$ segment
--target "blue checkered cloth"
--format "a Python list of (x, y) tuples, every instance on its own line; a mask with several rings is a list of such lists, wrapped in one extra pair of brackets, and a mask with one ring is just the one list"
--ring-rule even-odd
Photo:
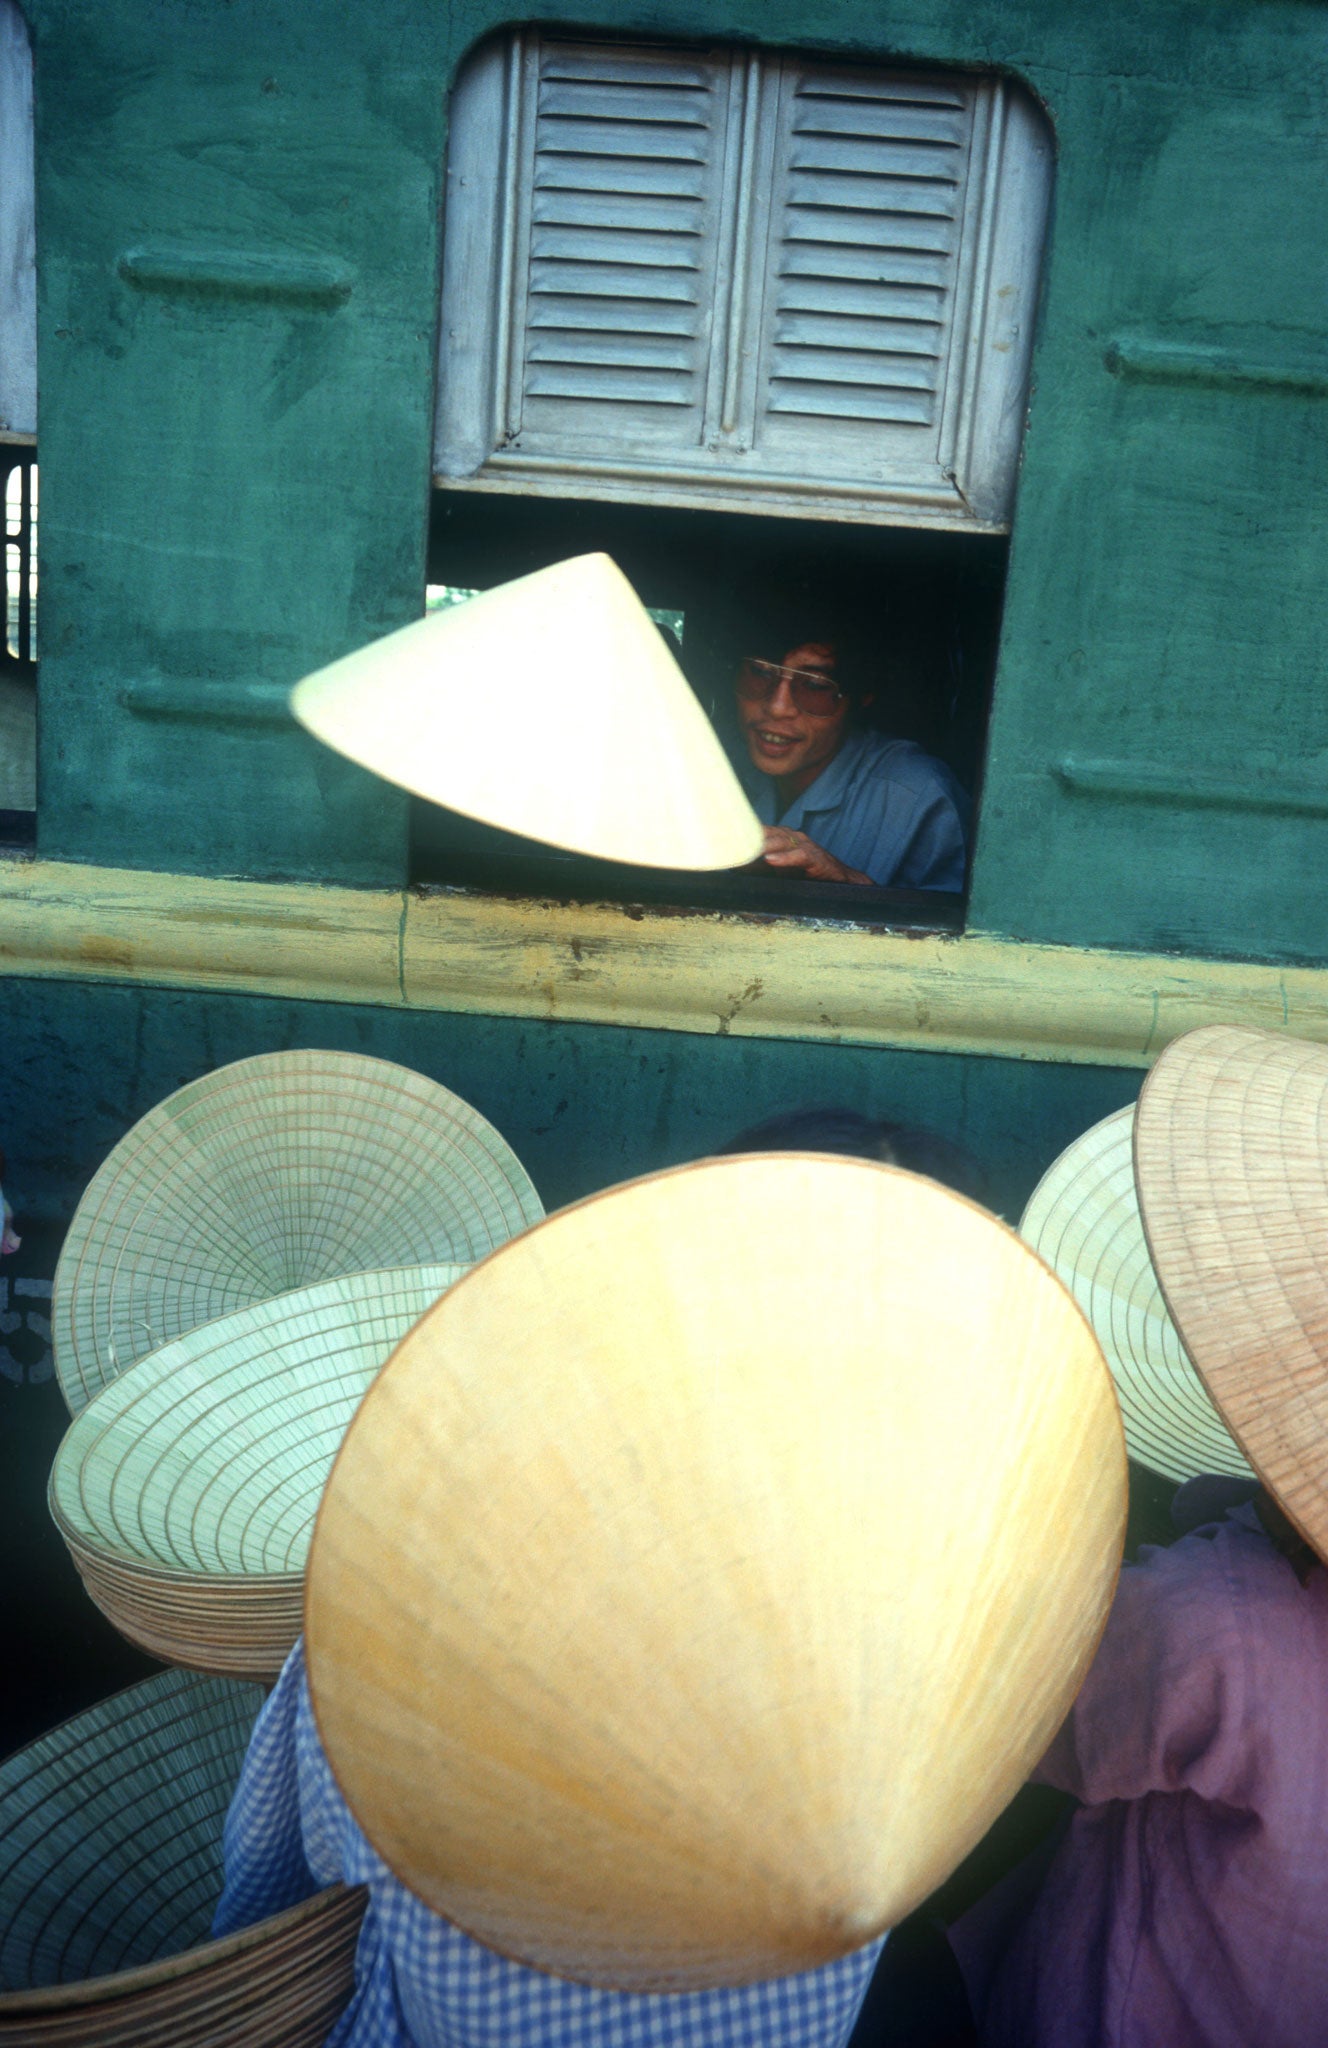
[(337, 1880), (369, 1886), (370, 1898), (359, 1940), (354, 1997), (326, 2042), (326, 2048), (590, 2048), (843, 2048), (852, 2030), (883, 1941), (813, 1971), (744, 1988), (661, 1995), (639, 1995), (604, 1991), (550, 1977), (491, 1952), (428, 1909), (397, 1881), (358, 1828), (338, 1790), (314, 1726), (300, 1641), (260, 1716), (224, 1832), (225, 1888), (214, 1919), (214, 1935), (226, 1935), (290, 1906)]

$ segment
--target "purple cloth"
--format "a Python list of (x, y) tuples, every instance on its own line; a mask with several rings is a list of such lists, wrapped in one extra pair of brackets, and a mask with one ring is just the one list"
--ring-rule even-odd
[(1074, 1708), (1037, 1775), (1082, 1800), (1030, 1904), (1020, 1874), (950, 1930), (986, 2048), (1317, 2048), (1328, 2042), (1328, 1573), (1316, 1564), (1303, 1585), (1246, 1508), (1124, 1570), (1102, 1645)]

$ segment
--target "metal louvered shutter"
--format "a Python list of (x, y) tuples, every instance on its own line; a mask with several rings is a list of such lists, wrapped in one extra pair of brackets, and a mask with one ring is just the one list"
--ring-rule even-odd
[(1051, 166), (1049, 136), (1028, 100), (1000, 80), (827, 66), (769, 53), (566, 42), (524, 31), (477, 59), (455, 95), (449, 177), (437, 470), (474, 488), (536, 490), (901, 522), (996, 527), (1009, 522)]
[(526, 244), (513, 314), (514, 331), (525, 339), (519, 374), (512, 379), (510, 425), (530, 451), (614, 448), (677, 449), (701, 442), (717, 284), (727, 81), (715, 65), (653, 52), (605, 52), (553, 43), (527, 65), (527, 98), (533, 149), (532, 189), (518, 229)]

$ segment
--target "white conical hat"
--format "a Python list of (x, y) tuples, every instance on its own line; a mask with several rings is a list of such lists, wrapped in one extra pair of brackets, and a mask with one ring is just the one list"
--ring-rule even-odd
[(1151, 1470), (1181, 1483), (1201, 1473), (1253, 1478), (1252, 1471), (1223, 1422), (1187, 1354), (1166, 1307), (1149, 1254), (1136, 1192), (1132, 1146), (1135, 1109), (1132, 1103), (1092, 1126), (1053, 1161), (1032, 1195), (1020, 1223), (1020, 1233), (1051, 1266), (1075, 1296), (1094, 1327), (1115, 1380), (1130, 1454)]
[(131, 1362), (203, 1322), (325, 1278), (407, 1264), (472, 1262), (544, 1214), (539, 1197), (511, 1147), (478, 1111), (443, 1085), (403, 1067), (363, 1055), (312, 1049), (254, 1055), (200, 1076), (154, 1106), (116, 1145), (86, 1188), (65, 1238), (55, 1276), (52, 1321), (56, 1373), (73, 1414)]
[(568, 560), (426, 617), (307, 677), (293, 692), (292, 711), (318, 738), (392, 782), (465, 815), (572, 851), (653, 867), (715, 870), (745, 864), (761, 855), (763, 834), (701, 706), (628, 582), (607, 555), (594, 554)]
[(1117, 1404), (1097, 1340), (1069, 1294), (1018, 1237), (984, 1211), (928, 1180), (860, 1160), (784, 1154), (709, 1161), (622, 1187), (555, 1215), (465, 1276), (405, 1339), (365, 1397), (328, 1482), (310, 1555), (306, 1623), (313, 1706), (334, 1773), (373, 1846), (426, 1903), (498, 1950), (558, 1974), (635, 1992), (742, 1983), (796, 1973), (863, 1945), (925, 1898), (984, 1831), (1043, 1753), (1077, 1690), (1110, 1604), (1124, 1531), (1125, 1461)]

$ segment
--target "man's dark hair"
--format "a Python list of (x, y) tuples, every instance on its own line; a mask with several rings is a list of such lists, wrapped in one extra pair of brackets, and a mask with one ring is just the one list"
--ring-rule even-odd
[(775, 663), (780, 663), (788, 652), (798, 647), (819, 644), (832, 649), (835, 659), (833, 680), (856, 707), (864, 697), (876, 694), (878, 686), (877, 662), (861, 638), (843, 627), (813, 621), (810, 625), (797, 621), (781, 635), (779, 630), (765, 636), (760, 649), (748, 649)]
[(765, 1151), (805, 1151), (840, 1154), (892, 1164), (933, 1179), (983, 1205), (989, 1205), (987, 1178), (978, 1162), (965, 1148), (926, 1128), (867, 1116), (854, 1110), (838, 1107), (814, 1107), (779, 1113), (749, 1128), (718, 1149), (720, 1155)]

